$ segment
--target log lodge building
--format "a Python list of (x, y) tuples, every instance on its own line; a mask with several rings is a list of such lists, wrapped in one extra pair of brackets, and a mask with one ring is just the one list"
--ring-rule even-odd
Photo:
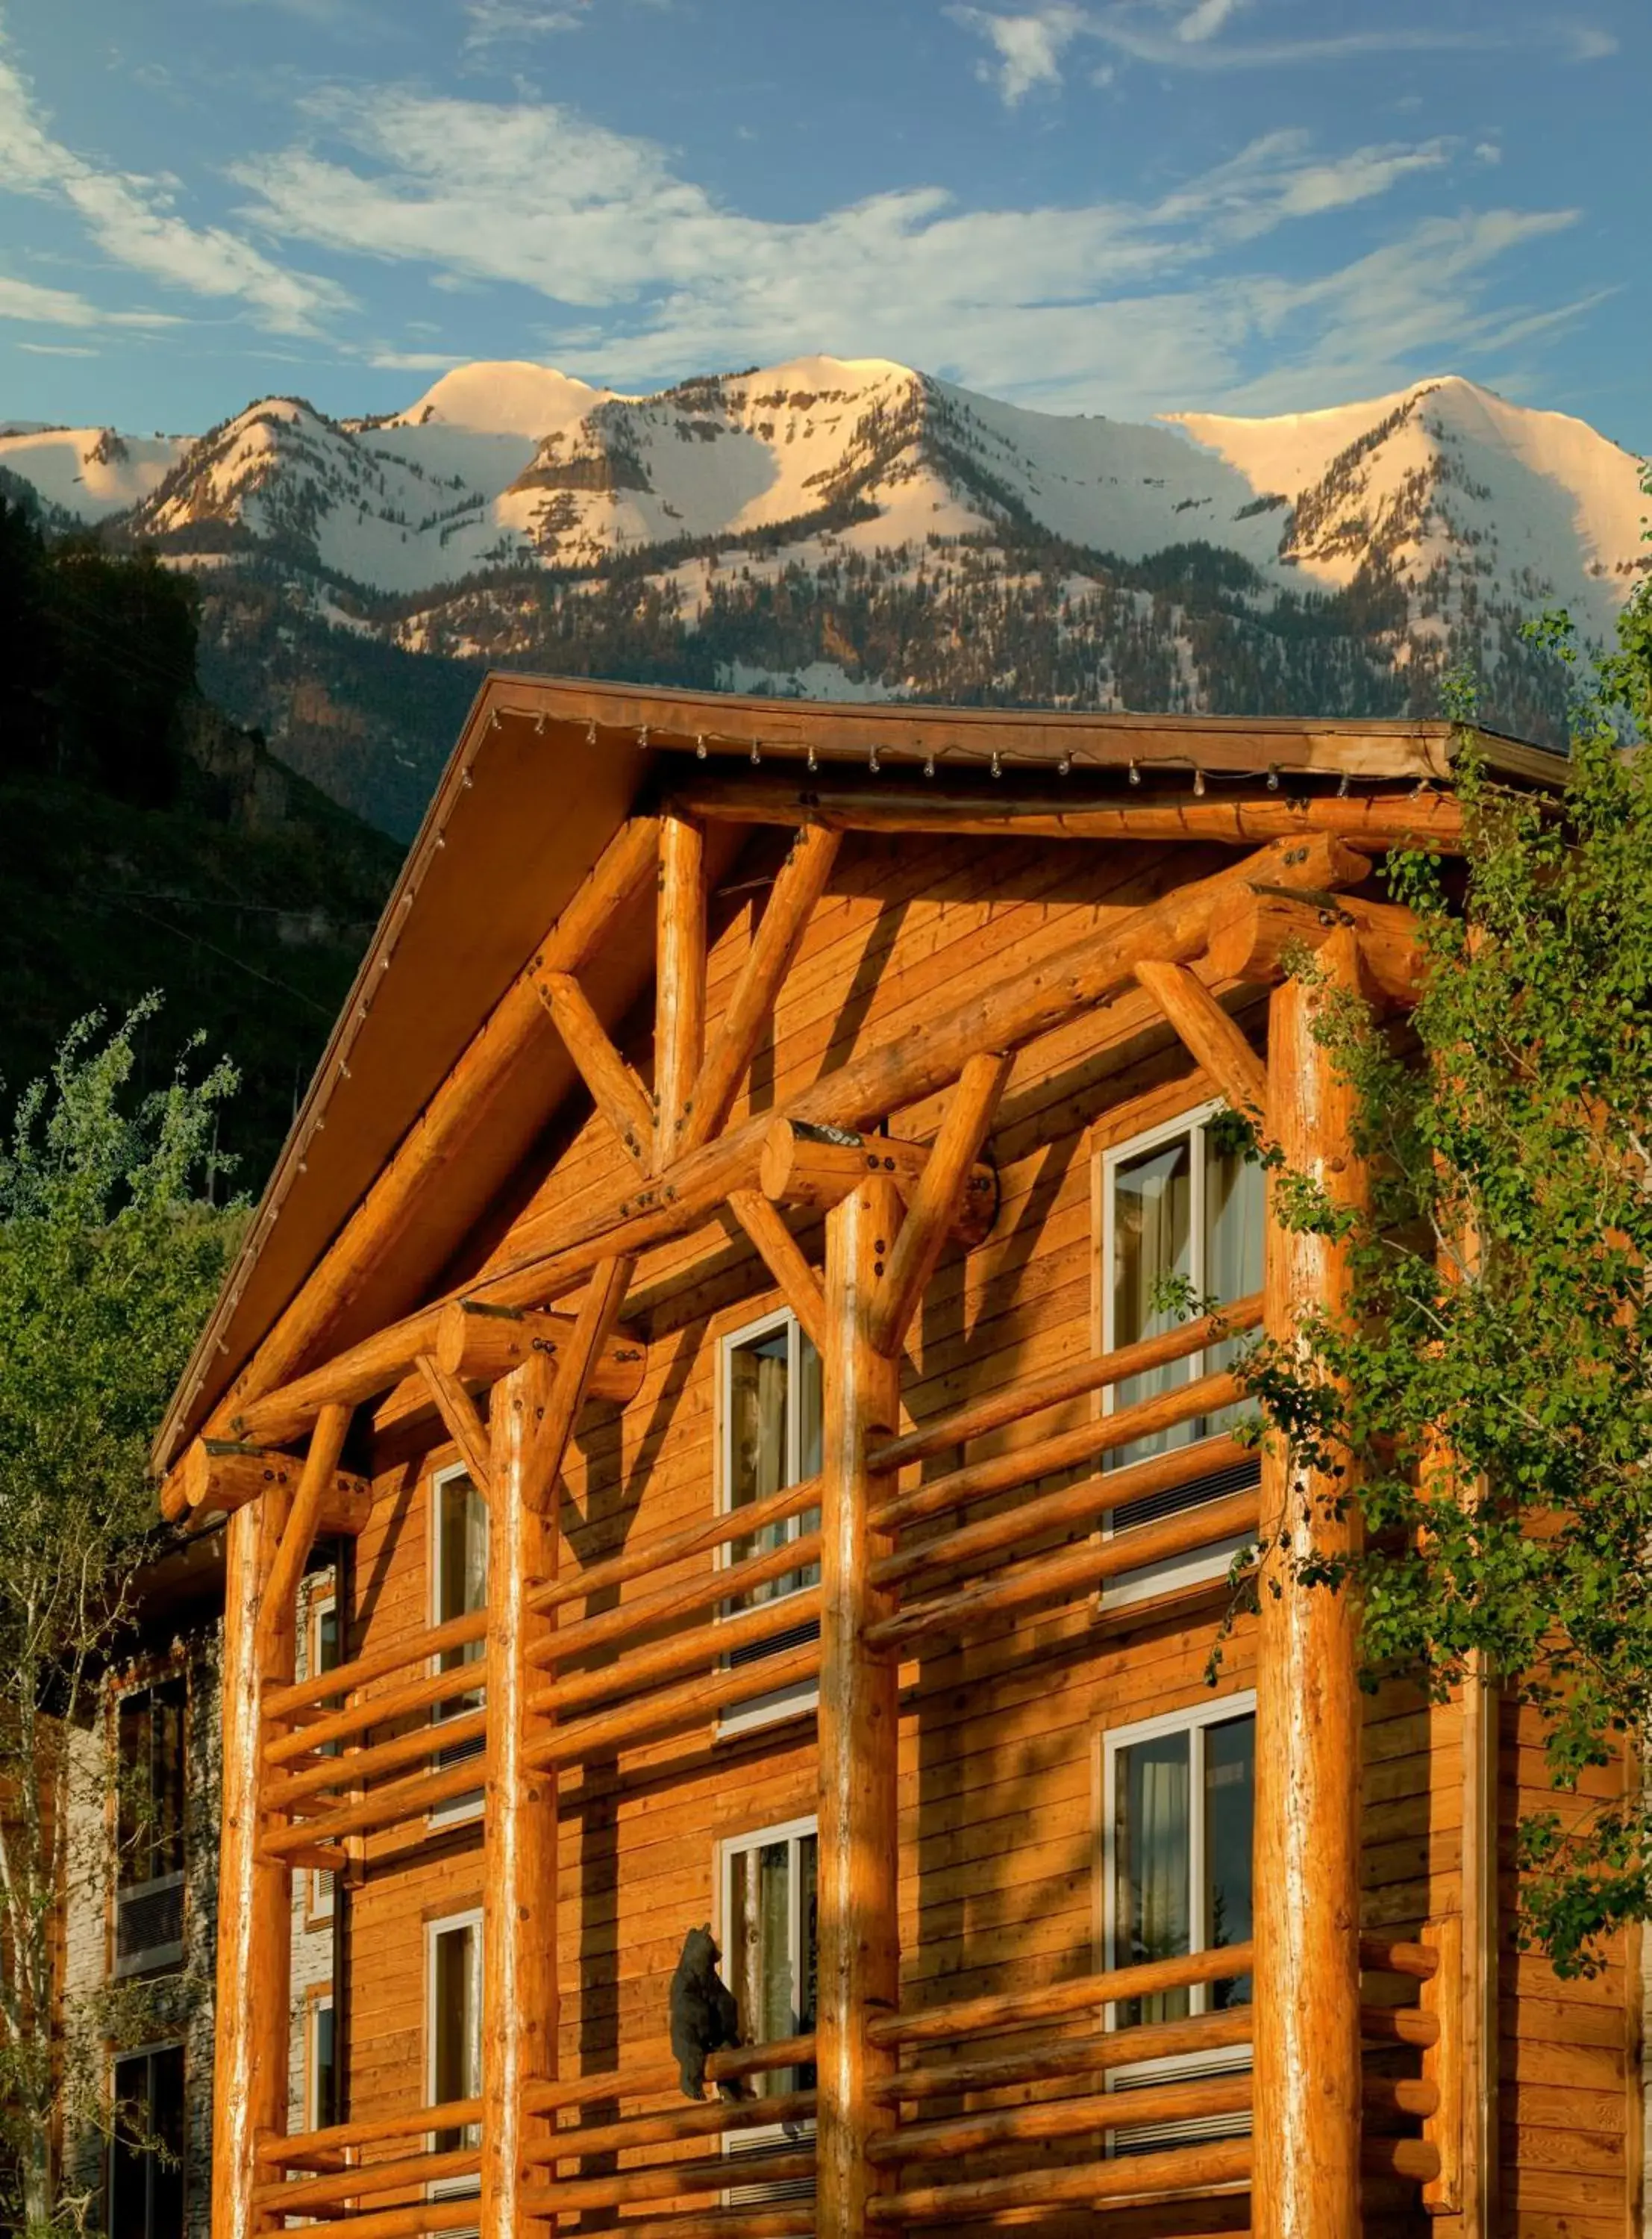
[[(1359, 1192), (1346, 1097), (1313, 1033), (1326, 987), (1401, 1008), (1415, 992), (1412, 929), (1377, 875), (1387, 847), (1459, 840), (1446, 725), (844, 708), (500, 675), (485, 683), (156, 1447), (166, 1514), (225, 1547), (212, 2235), (623, 2234), (633, 2239), (863, 2239), (908, 2230), (1340, 2239), (1358, 2232), (1616, 2239), (1638, 2222), (1640, 1961), (1626, 1939), (1596, 1978), (1565, 1983), (1511, 1943), (1512, 1825), (1543, 1777), (1526, 1717), (1477, 1680), (1442, 1706), (1398, 1685), (1362, 1695), (1346, 1601), (1278, 1582), (1218, 1644), (1236, 1548), (1314, 1525), (1283, 1454), (1239, 1438), (1238, 1347), (1344, 1282), (1336, 1245), (1271, 1225), (1264, 1180), (1214, 1119), (1234, 1106), (1337, 1193)], [(667, 1993), (687, 1930), (710, 1925), (742, 2019), (703, 2103), (679, 2090)], [(332, 1877), (326, 2096), (291, 2076), (295, 1877)], [(318, 1563), (335, 1570), (332, 1669), (301, 1650)], [(1516, 783), (1550, 782), (1551, 757), (1489, 737), (1491, 764)], [(1190, 1325), (1160, 1310), (1171, 1274), (1223, 1311)], [(1319, 952), (1315, 987), (1285, 975), (1296, 943)]]

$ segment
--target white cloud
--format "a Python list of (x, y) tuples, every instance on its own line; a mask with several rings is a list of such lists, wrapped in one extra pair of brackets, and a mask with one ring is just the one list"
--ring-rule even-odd
[(540, 4), (540, 0), (467, 0), (465, 12), (468, 24), (464, 43), (468, 51), (478, 51), (497, 43), (522, 41), (580, 28), (586, 20), (591, 0), (569, 0), (569, 4)]
[(400, 351), (389, 349), (381, 349), (371, 353), (366, 361), (373, 369), (427, 372), (449, 370), (468, 361), (463, 356), (432, 351)]
[(1035, 89), (1058, 90), (1062, 83), (1062, 61), (1066, 48), (1088, 27), (1085, 10), (1066, 0), (1057, 0), (1030, 13), (1000, 15), (972, 6), (957, 6), (948, 10), (953, 19), (974, 30), (994, 48), (994, 60), (979, 63), (978, 71), (984, 82), (995, 84), (1006, 106), (1016, 107)]
[(103, 353), (95, 347), (84, 345), (45, 343), (21, 341), (13, 345), (17, 349), (34, 355), (86, 359), (98, 358)]
[(1213, 37), (1223, 29), (1243, 4), (1243, 0), (1198, 0), (1198, 3), (1175, 25), (1175, 37), (1184, 43), (1202, 42)]
[(1456, 151), (1445, 142), (1376, 145), (1328, 156), (1298, 131), (1271, 134), (1164, 196), (1058, 207), (970, 211), (934, 187), (881, 194), (787, 224), (724, 207), (648, 141), (620, 135), (552, 103), (470, 102), (408, 89), (339, 90), (311, 104), (314, 141), (241, 165), (255, 223), (283, 237), (423, 269), (439, 288), (520, 288), (552, 306), (538, 341), (545, 354), (584, 377), (642, 389), (698, 369), (778, 361), (813, 349), (891, 358), (1029, 401), (1118, 412), (1231, 394), (1263, 357), (1290, 369), (1335, 364), (1338, 378), (1373, 394), (1406, 350), (1426, 346), (1430, 365), (1478, 347), (1493, 269), (1536, 233), (1571, 223), (1569, 212), (1430, 221), (1372, 259), (1287, 278), (1271, 269), (1257, 244), (1298, 221), (1383, 200), (1403, 183), (1443, 176)]
[(176, 322), (164, 315), (143, 311), (106, 313), (80, 294), (0, 276), (0, 318), (78, 329), (108, 325), (134, 328), (159, 328)]
[(37, 113), (25, 81), (0, 48), (0, 188), (63, 203), (77, 215), (95, 244), (115, 263), (195, 294), (241, 301), (267, 329), (290, 334), (314, 334), (322, 316), (347, 306), (348, 296), (331, 282), (283, 268), (248, 241), (220, 226), (196, 227), (176, 213), (176, 183), (98, 167), (53, 138)]

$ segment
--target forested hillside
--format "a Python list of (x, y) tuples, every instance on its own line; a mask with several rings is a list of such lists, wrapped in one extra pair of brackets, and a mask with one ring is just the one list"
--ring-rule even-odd
[(78, 537), (46, 540), (30, 505), (0, 490), (0, 1074), (13, 1090), (46, 1068), (68, 1025), (95, 1007), (117, 1013), (155, 987), (165, 993), (164, 1012), (143, 1028), (140, 1046), (147, 1086), (163, 1086), (184, 1039), (201, 1031), (209, 1057), (229, 1054), (242, 1070), (242, 1087), (223, 1122), (222, 1153), (236, 1161), (231, 1186), (260, 1187), (353, 974), (397, 865), (399, 848), (295, 774), (202, 696), (196, 681), (197, 602), (192, 581), (144, 558), (116, 556)]

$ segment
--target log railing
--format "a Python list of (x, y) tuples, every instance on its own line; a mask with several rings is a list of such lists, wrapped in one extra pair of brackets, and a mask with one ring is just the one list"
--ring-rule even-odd
[[(869, 2024), (873, 2042), (900, 2050), (909, 2063), (872, 2085), (873, 2097), (894, 2111), (895, 2124), (872, 2142), (868, 2157), (892, 2182), (868, 2206), (875, 2224), (958, 2223), (1012, 2213), (1242, 2189), (1251, 2181), (1252, 2083), (1247, 2058), (1254, 2016), (1250, 2004), (1110, 2028), (1107, 2017), (1125, 2003), (1240, 1977), (1254, 1969), (1255, 1948), (1248, 1943), (1139, 1964), (1050, 1985), (882, 2016)], [(1422, 2183), (1431, 2203), (1450, 2171), (1453, 2127), (1462, 2114), (1450, 2095), (1456, 2014), (1450, 1997), (1430, 1996), (1432, 1986), (1449, 1973), (1455, 1923), (1437, 1923), (1428, 1943), (1363, 1937), (1359, 1963), (1369, 1974), (1423, 1990), (1423, 2004), (1363, 2003), (1361, 2034), (1376, 2069), (1364, 2076), (1363, 2161), (1369, 2173)], [(1235, 2135), (1097, 2156), (1092, 2142), (1153, 2127), (1231, 2117)], [(1144, 2062), (1235, 2053), (1224, 2072), (1178, 2077), (1171, 2071), (1117, 2089), (1120, 2073)], [(1422, 2063), (1420, 2074), (1393, 2073), (1395, 2057)], [(966, 2178), (941, 2175), (940, 2163), (968, 2164)], [(1421, 2123), (1420, 2136), (1398, 2126)]]
[[(441, 1664), (485, 1639), (487, 1614), (477, 1611), (388, 1644), (325, 1672), (273, 1691), (268, 1698), (261, 1764), (263, 1805), (271, 1824), (260, 1848), (264, 1857), (297, 1863), (308, 1853), (427, 1815), (478, 1791), (486, 1777), (488, 1718), (485, 1701), (450, 1717), (438, 1715), (444, 1704), (485, 1696), (485, 1667), (480, 1660)], [(461, 1764), (442, 1765), (434, 1761), (458, 1748), (473, 1751)]]

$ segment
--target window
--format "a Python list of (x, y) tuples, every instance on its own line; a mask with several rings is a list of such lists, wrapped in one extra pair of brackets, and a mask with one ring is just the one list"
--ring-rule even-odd
[[(339, 1624), (335, 1591), (330, 1582), (313, 1590), (307, 1610), (305, 1676), (319, 1675), (336, 1668), (342, 1660)], [(332, 1918), (334, 1909), (334, 1883), (331, 1870), (312, 1868), (304, 1881), (307, 1923), (315, 1924)], [(323, 1711), (341, 1708), (342, 1698), (326, 1698), (320, 1706)], [(320, 1754), (337, 1755), (338, 1743), (322, 1744)]]
[(108, 2164), (108, 2229), (110, 2239), (182, 2239), (184, 2197), (183, 2174), (184, 2125), (183, 2048), (178, 2044), (146, 2050), (116, 2060), (112, 2076), (113, 2119)]
[[(758, 2044), (810, 2032), (815, 2026), (817, 1982), (817, 1838), (815, 1821), (810, 1817), (724, 1842), (720, 1850), (720, 1914), (726, 1979), (739, 2007), (742, 2036)], [(813, 2125), (777, 2125), (728, 2135), (725, 2153), (757, 2156), (790, 2149), (799, 2136), (812, 2135)], [(813, 2181), (808, 2179), (742, 2184), (725, 2194), (726, 2204), (735, 2206), (813, 2197)], [(777, 2070), (751, 2079), (755, 2092), (769, 2097), (813, 2087), (816, 2076), (813, 2064)]]
[[(1171, 1278), (1184, 1278), (1196, 1297), (1233, 1300), (1256, 1291), (1262, 1282), (1264, 1195), (1262, 1169), (1224, 1144), (1213, 1123), (1223, 1106), (1213, 1103), (1105, 1153), (1100, 1163), (1102, 1348), (1105, 1352), (1174, 1328), (1177, 1316), (1157, 1305), (1160, 1286)], [(1240, 1411), (1236, 1406), (1136, 1441), (1111, 1453), (1106, 1465), (1112, 1469), (1178, 1448), (1189, 1448), (1189, 1475), (1184, 1484), (1116, 1509), (1105, 1528), (1111, 1531), (1153, 1520), (1257, 1482), (1258, 1465), (1254, 1457), (1216, 1471), (1199, 1468), (1198, 1443), (1230, 1427)], [(1224, 1575), (1241, 1540), (1235, 1540), (1137, 1570), (1107, 1584), (1105, 1599), (1116, 1605)], [(1116, 1412), (1220, 1370), (1237, 1357), (1244, 1339), (1237, 1338), (1123, 1381), (1103, 1396), (1106, 1412)]]
[[(819, 1472), (821, 1459), (822, 1392), (819, 1356), (788, 1309), (739, 1330), (722, 1340), (719, 1361), (721, 1436), (720, 1498), (725, 1511), (736, 1513)], [(818, 1698), (815, 1684), (809, 1682), (768, 1691), (724, 1712), (719, 1731), (728, 1734), (808, 1711)], [(726, 1558), (730, 1565), (778, 1550), (819, 1527), (819, 1510), (814, 1509), (762, 1528), (730, 1544)], [(722, 1607), (732, 1615), (790, 1595), (819, 1582), (819, 1566), (810, 1564), (731, 1598)], [(792, 1631), (732, 1653), (730, 1666), (760, 1662), (818, 1637), (818, 1620), (807, 1620)]]
[(312, 2130), (328, 2127), (338, 2121), (338, 2102), (334, 1994), (330, 1989), (311, 1989), (306, 2001), (304, 2056), (304, 2102), (306, 2127)]
[[(1104, 1966), (1110, 1970), (1248, 1942), (1251, 1935), (1255, 1720), (1253, 1696), (1246, 1695), (1122, 1729), (1104, 1739), (1102, 1865), (1105, 1929)], [(1249, 1974), (1114, 2003), (1111, 2025), (1120, 2028), (1176, 2020), (1251, 2003), (1251, 1983)], [(1184, 2077), (1241, 2070), (1251, 2063), (1248, 2046), (1135, 2063), (1110, 2072), (1109, 2088), (1128, 2089), (1173, 2075)], [(1144, 2150), (1168, 2139), (1240, 2135), (1248, 2123), (1226, 2115), (1209, 2121), (1154, 2126), (1120, 2138), (1118, 2151)]]
[[(437, 1625), (484, 1611), (487, 1605), (488, 1522), (485, 1501), (461, 1469), (449, 1472), (432, 1480), (432, 1624)], [(430, 1814), (431, 1824), (441, 1826), (475, 1817), (482, 1807), (481, 1790), (441, 1804)], [(485, 1661), (485, 1643), (479, 1640), (440, 1652), (438, 1668), (446, 1671)], [(480, 1686), (439, 1705), (434, 1716), (438, 1722), (479, 1710), (486, 1698)], [(485, 1744), (479, 1738), (436, 1753), (432, 1770), (443, 1771), (482, 1753)]]
[(180, 1966), (183, 1957), (185, 1761), (184, 1757), (185, 1683), (181, 1677), (125, 1695), (116, 1705), (117, 1794), (117, 1846), (114, 1973), (119, 1977)]
[[(428, 1923), (426, 1933), (427, 2103), (437, 2105), (478, 2097), (481, 2089), (481, 1913), (477, 1910)], [(471, 2123), (432, 2133), (429, 2149), (439, 2154), (474, 2149), (481, 2143), (481, 2124)], [(475, 2176), (435, 2182), (430, 2187), (432, 2196), (468, 2196), (479, 2189)]]

